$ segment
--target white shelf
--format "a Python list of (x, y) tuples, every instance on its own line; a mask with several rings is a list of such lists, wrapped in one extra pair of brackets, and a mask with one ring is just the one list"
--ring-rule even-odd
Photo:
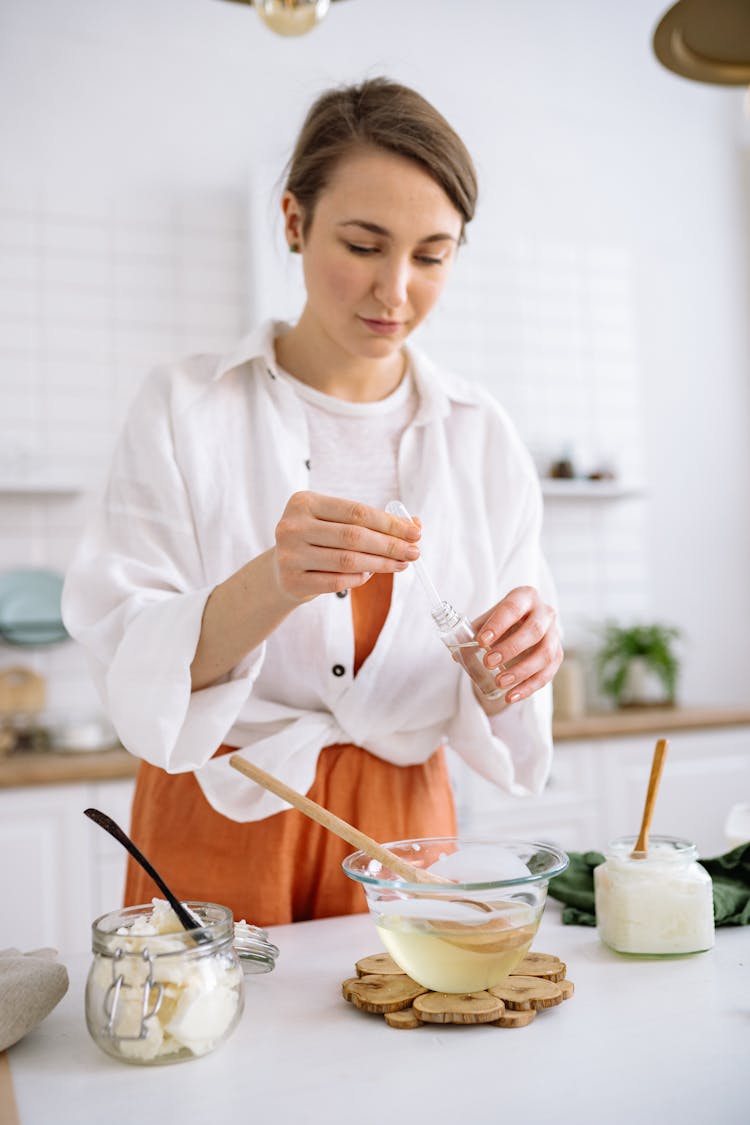
[(83, 485), (78, 482), (54, 480), (34, 480), (25, 482), (5, 480), (0, 479), (0, 495), (73, 495), (83, 491)]
[(558, 479), (542, 478), (540, 482), (543, 494), (548, 498), (571, 500), (612, 500), (636, 497), (644, 494), (643, 486), (623, 483), (618, 481), (594, 481), (583, 479)]

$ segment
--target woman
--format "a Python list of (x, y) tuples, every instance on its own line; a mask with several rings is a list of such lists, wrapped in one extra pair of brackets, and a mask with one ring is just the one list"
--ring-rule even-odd
[[(67, 577), (64, 599), (65, 624), (91, 655), (96, 680), (123, 744), (141, 759), (130, 831), (180, 897), (218, 901), (260, 925), (364, 910), (361, 891), (341, 874), (340, 862), (350, 848), (233, 770), (225, 755), (234, 749), (380, 840), (454, 833), (455, 815), (443, 748), (448, 743), (482, 775), (513, 793), (539, 791), (547, 776), (551, 752), (548, 685), (562, 658), (555, 614), (537, 588), (545, 581), (539, 546), (541, 502), (533, 465), (503, 411), (490, 395), (434, 367), (404, 342), (435, 306), (474, 211), (476, 176), (464, 144), (436, 110), (411, 89), (378, 79), (325, 93), (310, 109), (291, 159), (282, 203), (289, 250), (301, 255), (307, 298), (297, 324), (266, 323), (224, 357), (197, 356), (153, 374), (137, 397), (118, 445), (104, 502), (85, 534)], [(482, 698), (442, 645), (410, 563), (422, 552), (442, 594), (476, 619), (503, 698)], [(126, 903), (144, 902), (154, 885), (133, 865), (127, 870)], [(420, 519), (415, 523), (386, 514), (385, 504), (398, 496)]]

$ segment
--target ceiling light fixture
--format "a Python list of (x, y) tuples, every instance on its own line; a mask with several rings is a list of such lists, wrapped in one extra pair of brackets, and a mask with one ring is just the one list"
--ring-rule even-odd
[(653, 35), (653, 48), (657, 58), (666, 68), (683, 77), (701, 82), (722, 85), (750, 85), (750, 2), (746, 0), (680, 0), (665, 12)]
[(330, 4), (337, 0), (229, 0), (229, 2), (242, 3), (248, 6), (254, 6), (264, 24), (278, 34), (286, 37), (299, 36), (308, 32), (323, 20), (329, 10)]

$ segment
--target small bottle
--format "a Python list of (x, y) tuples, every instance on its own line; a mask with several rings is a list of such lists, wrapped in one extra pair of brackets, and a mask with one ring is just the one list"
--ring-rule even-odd
[(498, 699), (504, 695), (504, 690), (498, 687), (496, 682), (497, 670), (488, 669), (484, 664), (483, 660), (487, 650), (480, 646), (473, 627), (467, 618), (459, 613), (450, 603), (443, 601), (441, 607), (432, 609), (432, 617), (440, 633), (442, 641), (455, 657), (482, 693), (489, 699)]
[(636, 836), (618, 838), (610, 843), (605, 861), (594, 869), (595, 906), (599, 936), (606, 945), (621, 953), (649, 955), (678, 955), (706, 951), (714, 945), (714, 926), (712, 881), (710, 875), (697, 859), (697, 850), (693, 842), (666, 836), (650, 836), (646, 858), (631, 858)]

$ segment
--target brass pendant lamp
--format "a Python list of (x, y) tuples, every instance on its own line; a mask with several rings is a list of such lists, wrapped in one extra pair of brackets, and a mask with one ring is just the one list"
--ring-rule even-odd
[(683, 77), (705, 83), (723, 85), (750, 85), (750, 0), (679, 0), (663, 14), (653, 36), (653, 47), (657, 58), (668, 69)]
[(230, 2), (240, 3), (254, 7), (264, 24), (278, 34), (287, 37), (299, 36), (311, 30), (325, 17), (333, 0), (230, 0)]

